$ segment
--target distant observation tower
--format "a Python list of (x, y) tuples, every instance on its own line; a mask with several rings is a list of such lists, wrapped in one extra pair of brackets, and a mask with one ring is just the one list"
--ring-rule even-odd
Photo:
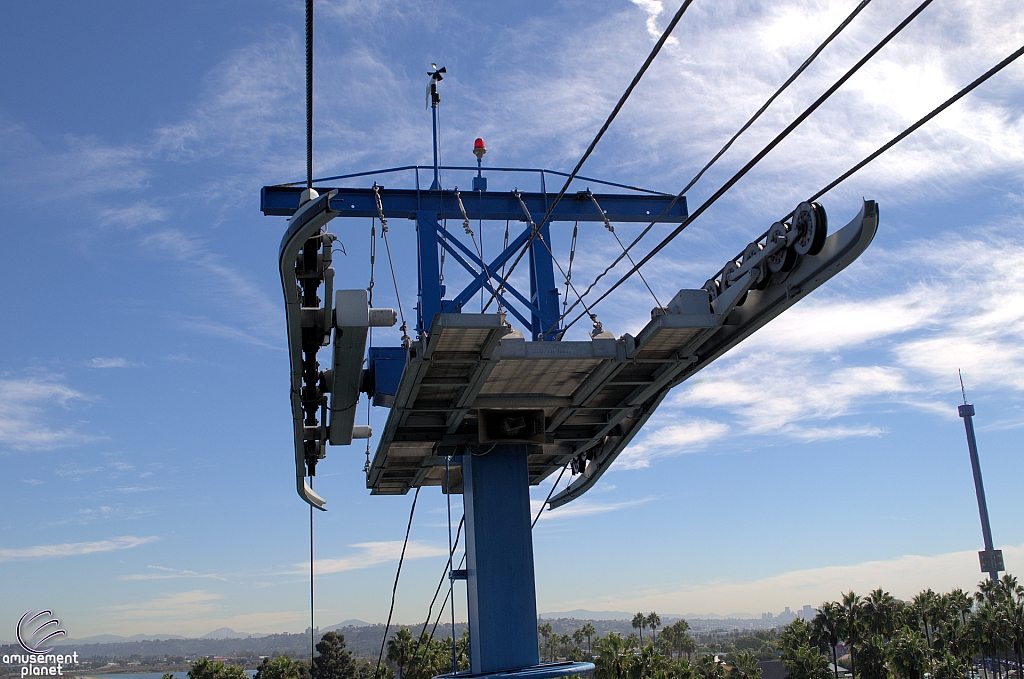
[(958, 414), (964, 421), (967, 440), (972, 467), (982, 529), (985, 549), (979, 552), (981, 571), (988, 573), (992, 580), (998, 580), (1000, 571), (1005, 571), (1002, 551), (994, 549), (984, 488), (973, 422), (975, 411), (974, 405), (967, 403), (961, 374), (960, 379), (964, 403), (958, 407)]

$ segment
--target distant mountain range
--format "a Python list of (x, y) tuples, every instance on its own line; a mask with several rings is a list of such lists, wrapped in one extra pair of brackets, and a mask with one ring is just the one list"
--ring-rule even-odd
[[(129, 636), (122, 636), (107, 634), (78, 638), (60, 638), (51, 642), (56, 645), (79, 644), (103, 644), (148, 641), (182, 640), (191, 638), (180, 635), (168, 634), (156, 634), (152, 635), (140, 634)], [(198, 639), (237, 639), (260, 638), (267, 636), (267, 634), (238, 632), (226, 627), (222, 627), (203, 635)]]
[[(620, 611), (592, 611), (584, 609), (576, 609), (571, 611), (557, 612), (547, 612), (539, 614), (539, 617), (547, 619), (561, 619), (572, 618), (584, 620), (632, 620), (635, 613)], [(695, 619), (720, 620), (735, 619), (760, 619), (760, 615), (755, 615), (743, 612), (739, 612), (726, 615), (721, 615), (713, 613), (701, 614), (694, 613), (678, 614), (658, 614), (662, 620), (676, 620), (682, 618), (690, 620)]]

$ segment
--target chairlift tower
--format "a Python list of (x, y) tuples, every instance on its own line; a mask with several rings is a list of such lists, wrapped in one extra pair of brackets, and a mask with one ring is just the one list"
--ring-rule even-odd
[[(828, 237), (824, 208), (803, 202), (788, 222), (777, 222), (711, 275), (701, 289), (680, 289), (666, 306), (655, 306), (645, 327), (616, 335), (599, 323), (585, 340), (565, 340), (551, 246), (551, 231), (576, 222), (584, 228), (618, 222), (680, 223), (688, 217), (686, 202), (671, 195), (584, 178), (558, 202), (546, 186), (547, 178), (568, 176), (551, 170), (484, 167), (484, 141), (475, 142), (476, 166), (439, 166), (435, 129), (435, 165), (402, 167), (335, 177), (337, 187), (321, 180), (312, 194), (298, 184), (266, 185), (260, 194), (263, 214), (289, 218), (279, 255), (288, 330), (296, 480), (299, 496), (322, 511), (326, 502), (306, 484), (330, 444), (343, 446), (372, 435), (367, 426), (355, 426), (356, 406), (362, 394), (389, 413), (365, 478), (372, 495), (399, 495), (428, 485), (464, 495), (471, 675), (546, 678), (593, 670), (592, 663), (539, 663), (529, 489), (565, 466), (572, 467), (572, 481), (549, 500), (551, 509), (566, 504), (591, 489), (640, 430), (672, 388), (684, 382), (853, 262), (871, 243), (878, 225), (878, 206), (868, 199), (849, 223)], [(341, 234), (374, 218), (399, 238), (416, 238), (417, 279), (415, 324), (399, 346), (366, 346), (369, 327), (397, 323), (395, 310), (370, 308), (365, 288), (335, 290), (328, 222)], [(478, 247), (470, 224), (509, 222), (508, 245), (488, 259)], [(442, 252), (464, 272), (465, 283), (450, 289), (440, 280)], [(528, 290), (501, 271), (526, 249)], [(538, 191), (488, 189), (486, 174), (494, 181), (537, 182)], [(481, 291), (496, 302), (496, 311), (472, 312), (469, 304)], [(433, 68), (428, 92), (436, 121), (436, 85), (443, 70)], [(319, 349), (332, 345), (332, 358), (324, 370), (316, 359)], [(443, 187), (440, 170), (473, 190)], [(444, 227), (448, 219), (463, 223), (465, 234)], [(434, 179), (427, 189), (420, 187), (421, 171)], [(405, 176), (413, 185), (393, 185)]]

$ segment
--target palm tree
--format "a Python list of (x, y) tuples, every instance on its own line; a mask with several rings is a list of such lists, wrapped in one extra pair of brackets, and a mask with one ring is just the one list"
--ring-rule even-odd
[(839, 641), (839, 634), (842, 623), (843, 611), (841, 606), (834, 602), (829, 602), (822, 605), (812, 622), (814, 628), (831, 649), (834, 674), (835, 679), (838, 679), (838, 665), (837, 648)]
[(934, 615), (938, 598), (930, 588), (921, 592), (912, 599), (912, 608), (921, 622), (921, 627), (925, 636), (928, 661), (930, 673), (934, 674), (933, 659), (933, 652), (931, 635), (930, 622), (934, 620)]
[(642, 638), (643, 630), (646, 625), (646, 616), (641, 612), (637, 612), (632, 619), (631, 625), (635, 629), (639, 629), (640, 640), (642, 646)]
[(612, 632), (604, 637), (598, 639), (596, 645), (597, 654), (595, 659), (596, 671), (596, 679), (623, 679), (625, 675), (626, 665), (625, 651), (626, 645), (623, 639), (619, 634)]
[(414, 644), (414, 639), (410, 631), (404, 627), (400, 627), (398, 631), (387, 641), (387, 659), (397, 665), (399, 670), (398, 675), (398, 679), (403, 679), (404, 675), (404, 668), (408, 663), (412, 653)]
[(739, 651), (733, 657), (731, 666), (728, 673), (728, 679), (761, 679), (762, 671), (757, 665), (757, 659), (748, 651)]
[[(552, 627), (550, 623), (544, 623), (538, 627), (538, 632), (544, 640), (544, 648), (548, 649), (550, 656), (550, 639), (553, 633)], [(541, 653), (543, 659), (543, 652), (542, 654)]]
[(890, 652), (893, 668), (898, 676), (904, 679), (922, 679), (924, 672), (924, 665), (926, 657), (924, 645), (925, 641), (919, 632), (908, 627), (897, 632), (891, 641)]
[(592, 656), (591, 637), (596, 634), (596, 630), (590, 622), (586, 622), (581, 630), (587, 639), (587, 647), (588, 655)]
[(578, 628), (572, 632), (572, 637), (574, 644), (575, 642), (576, 647), (580, 647), (585, 637), (585, 635), (582, 628)]
[(652, 629), (652, 643), (656, 644), (656, 630), (658, 626), (660, 626), (661, 622), (660, 618), (656, 612), (652, 612), (645, 617), (646, 624)]
[(851, 591), (843, 595), (842, 602), (843, 614), (841, 628), (850, 648), (851, 679), (856, 679), (855, 647), (860, 638), (859, 629), (860, 624), (859, 616), (862, 598)]

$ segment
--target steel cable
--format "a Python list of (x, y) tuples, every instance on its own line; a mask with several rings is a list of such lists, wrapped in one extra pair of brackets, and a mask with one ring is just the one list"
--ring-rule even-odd
[(1024, 45), (995, 66), (951, 97), (868, 156), (809, 198), (809, 202), (813, 202), (838, 185), (925, 124), (948, 107), (963, 97), (1024, 54)]
[[(635, 75), (630, 84), (621, 96), (610, 114), (567, 179), (539, 224), (543, 227), (566, 192), (579, 171), (609, 127), (634, 89), (664, 45), (688, 7), (694, 0), (685, 0), (682, 4), (655, 45), (644, 63)], [(508, 270), (509, 277), (527, 251), (528, 252), (537, 232), (535, 231)], [(495, 296), (493, 293), (485, 306), (485, 310)]]
[(394, 583), (389, 614), (385, 628), (380, 650), (378, 661), (375, 672), (374, 677), (380, 677), (379, 673), (381, 664), (395, 605), (396, 595), (405, 554), (408, 542), (420, 487), (417, 487), (414, 495), (404, 541), (397, 568), (395, 581)]
[(557, 486), (569, 465), (567, 463), (562, 469), (548, 494), (547, 498), (542, 505), (531, 525), (531, 529), (535, 526), (544, 510), (551, 498)]
[(306, 0), (305, 7), (305, 20), (306, 42), (305, 46), (306, 56), (306, 141), (307, 189), (312, 189), (313, 177), (312, 161), (313, 157), (313, 0)]
[[(682, 199), (686, 192), (696, 184), (710, 167), (718, 161), (747, 129), (753, 125), (770, 106), (811, 64), (830, 43), (843, 31), (871, 0), (862, 0), (844, 20), (814, 51), (788, 79), (782, 84), (748, 120), (677, 194), (655, 219), (624, 249), (624, 253), (616, 258), (603, 272), (599, 274), (583, 293), (585, 298), (602, 278), (610, 272), (655, 225), (663, 217)], [(634, 264), (630, 256), (630, 264)], [(567, 312), (563, 312), (563, 319)]]
[[(593, 308), (655, 256), (744, 176), (836, 91), (844, 84), (879, 51), (897, 35), (923, 11), (934, 0), (925, 0), (917, 8), (879, 42), (863, 57), (809, 106), (792, 122), (692, 213), (675, 229), (661, 241), (622, 277), (599, 297), (589, 308)], [(581, 313), (564, 327), (567, 329), (587, 314)]]

